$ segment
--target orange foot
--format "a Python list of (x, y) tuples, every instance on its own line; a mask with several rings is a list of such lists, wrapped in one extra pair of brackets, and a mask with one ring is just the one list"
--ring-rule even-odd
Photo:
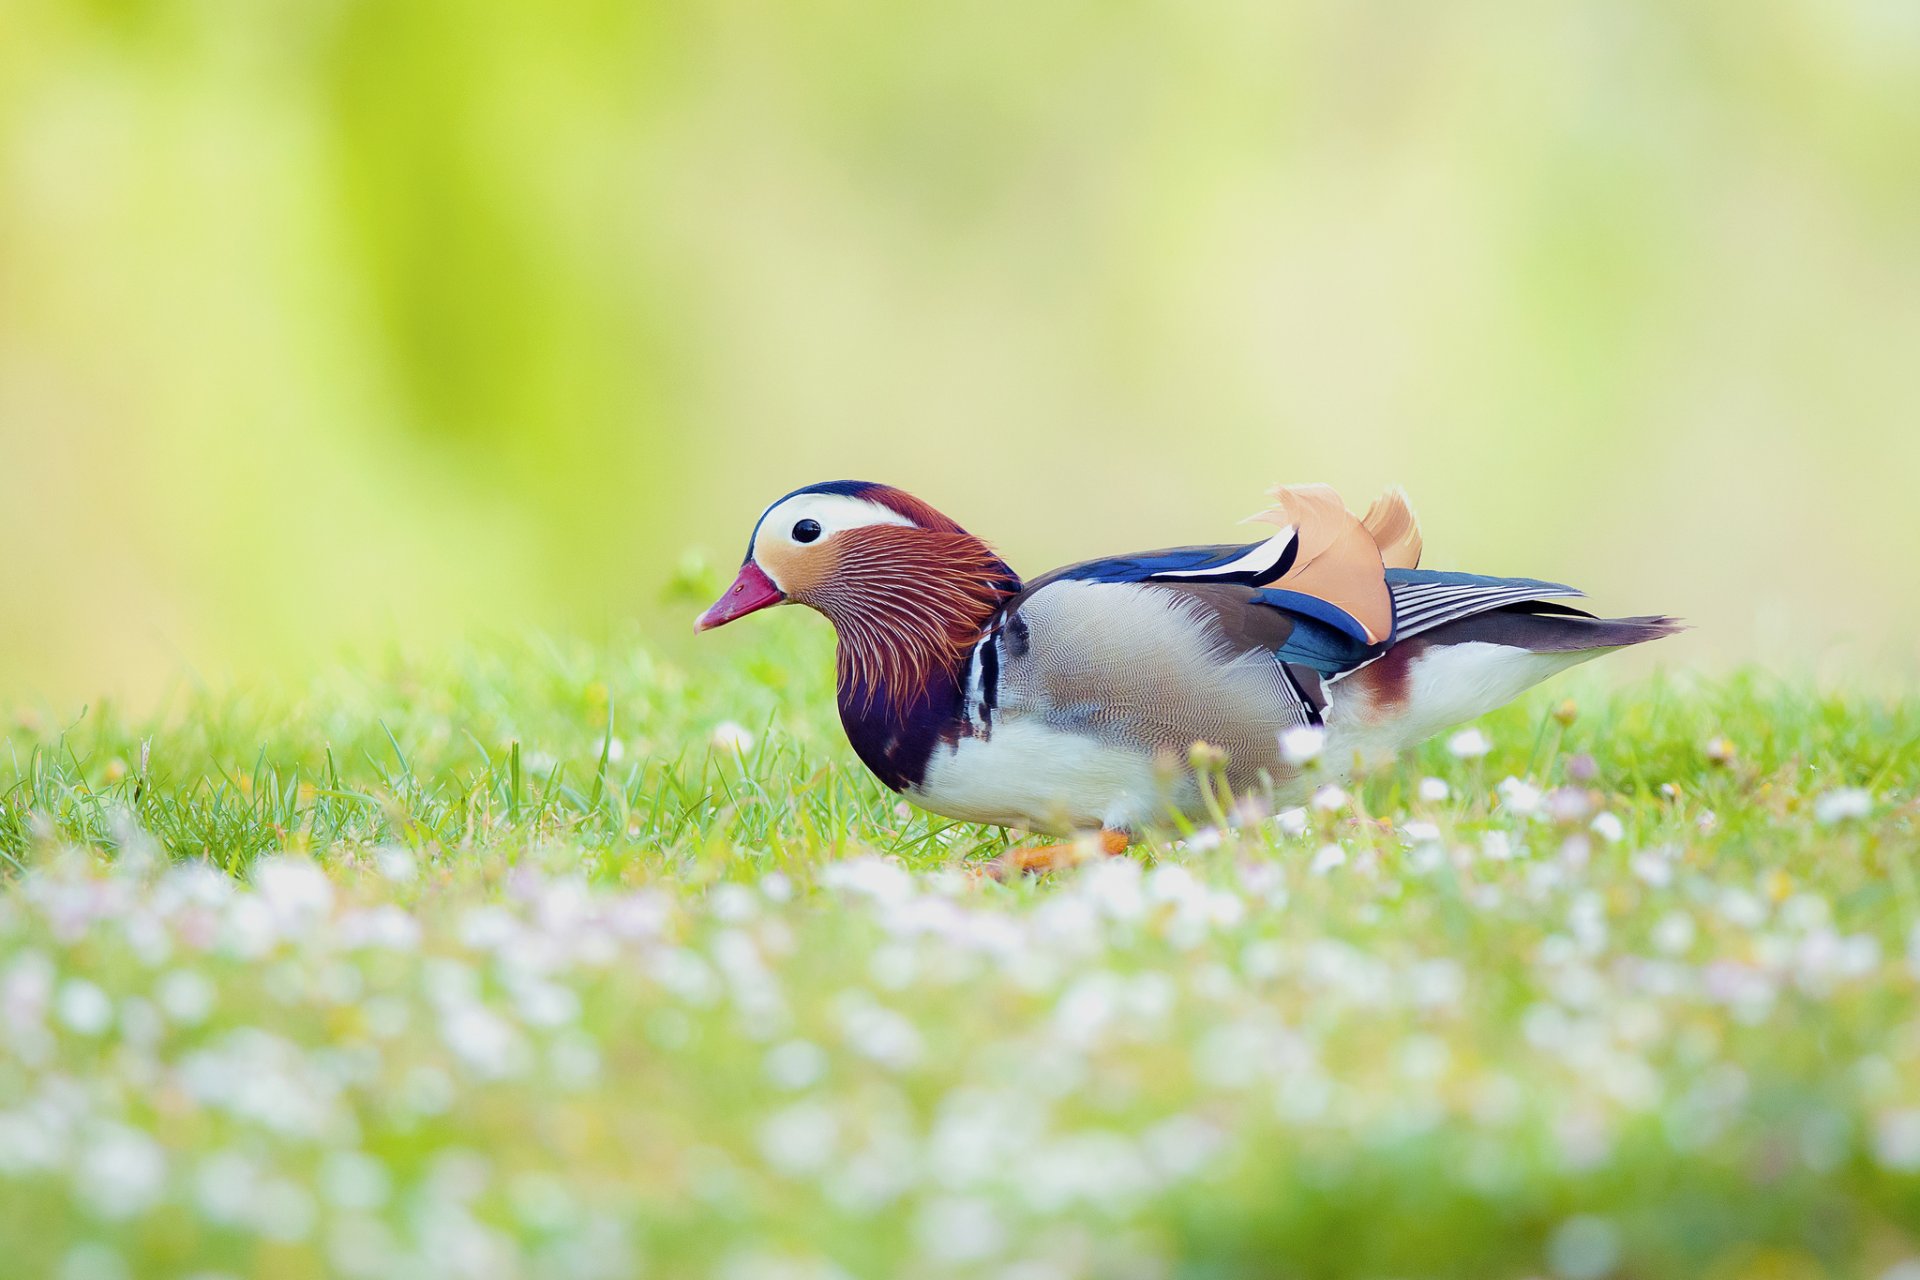
[(1011, 849), (987, 867), (988, 875), (1003, 881), (1024, 874), (1041, 875), (1066, 868), (1100, 855), (1117, 856), (1128, 850), (1130, 839), (1124, 832), (1103, 829), (1070, 842)]

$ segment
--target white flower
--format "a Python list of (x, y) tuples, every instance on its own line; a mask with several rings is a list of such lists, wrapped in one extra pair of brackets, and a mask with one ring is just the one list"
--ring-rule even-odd
[(102, 1034), (111, 1025), (113, 1018), (112, 1002), (102, 989), (86, 979), (74, 978), (63, 982), (59, 988), (56, 1003), (56, 1013), (62, 1023), (79, 1034), (91, 1036)]
[(386, 1203), (391, 1189), (391, 1180), (386, 1168), (381, 1162), (362, 1152), (354, 1150), (336, 1150), (327, 1155), (319, 1170), (319, 1183), (328, 1200), (337, 1207), (352, 1210), (377, 1210)]
[[(133, 1274), (123, 1257), (113, 1247), (98, 1241), (83, 1241), (66, 1250), (62, 1257), (56, 1274), (58, 1280), (132, 1280)], [(201, 1272), (188, 1280), (223, 1280), (225, 1278)]]
[(777, 1112), (767, 1118), (759, 1127), (758, 1144), (762, 1155), (774, 1169), (792, 1176), (808, 1175), (825, 1168), (833, 1158), (839, 1127), (834, 1114), (820, 1103), (801, 1102)]
[(1326, 743), (1325, 729), (1309, 725), (1297, 725), (1279, 733), (1279, 744), (1282, 757), (1289, 764), (1297, 766), (1306, 764), (1321, 755)]
[(759, 901), (752, 889), (738, 883), (723, 883), (714, 887), (708, 894), (706, 904), (710, 913), (718, 920), (727, 923), (739, 923), (753, 919), (758, 913)]
[(1624, 838), (1625, 833), (1623, 821), (1616, 815), (1610, 812), (1603, 812), (1595, 816), (1590, 825), (1590, 830), (1608, 843), (1617, 843)]
[(1657, 888), (1664, 887), (1672, 882), (1672, 868), (1668, 860), (1656, 851), (1643, 851), (1632, 854), (1630, 865), (1635, 874), (1649, 885)]
[(1538, 811), (1543, 795), (1539, 787), (1511, 775), (1498, 784), (1497, 789), (1502, 807), (1520, 816), (1531, 816)]
[(848, 1043), (856, 1052), (885, 1067), (896, 1070), (906, 1069), (917, 1063), (925, 1050), (918, 1030), (910, 1020), (898, 1013), (870, 1000), (855, 998), (843, 1002), (839, 1014), (842, 1031)]
[(1415, 844), (1426, 844), (1438, 842), (1441, 838), (1441, 832), (1436, 824), (1425, 821), (1408, 821), (1402, 827), (1404, 835)]
[(1566, 1219), (1548, 1241), (1547, 1255), (1552, 1269), (1567, 1280), (1595, 1280), (1613, 1271), (1619, 1260), (1620, 1248), (1617, 1230), (1606, 1219), (1588, 1214)]
[(1491, 751), (1492, 745), (1490, 738), (1478, 727), (1472, 727), (1457, 732), (1448, 739), (1447, 749), (1455, 758), (1470, 759), (1483, 757)]
[(944, 1262), (961, 1263), (993, 1256), (1005, 1246), (1006, 1230), (995, 1207), (985, 1199), (972, 1197), (946, 1197), (932, 1200), (922, 1206), (916, 1225), (916, 1233), (922, 1253)]
[(295, 1242), (306, 1238), (313, 1229), (317, 1213), (312, 1197), (301, 1185), (285, 1177), (267, 1179), (258, 1189), (253, 1208), (253, 1225), (265, 1237), (284, 1242)]
[(827, 1054), (816, 1045), (806, 1040), (793, 1040), (782, 1044), (769, 1051), (764, 1062), (764, 1069), (770, 1080), (780, 1087), (791, 1090), (800, 1090), (818, 1082), (825, 1074), (828, 1064)]
[(821, 872), (821, 883), (829, 887), (865, 894), (882, 907), (900, 907), (914, 895), (913, 875), (896, 863), (875, 857), (846, 859), (829, 865)]
[(1191, 836), (1177, 842), (1177, 846), (1187, 851), (1199, 853), (1210, 852), (1219, 848), (1223, 840), (1223, 834), (1218, 827), (1208, 826), (1198, 830)]
[(1870, 792), (1860, 788), (1843, 788), (1824, 793), (1815, 800), (1814, 813), (1816, 821), (1822, 825), (1834, 825), (1847, 820), (1866, 818), (1872, 813), (1873, 798)]
[(1146, 876), (1145, 886), (1148, 897), (1157, 902), (1172, 903), (1187, 899), (1200, 890), (1200, 886), (1188, 869), (1177, 864), (1167, 863), (1157, 867)]
[(1652, 937), (1655, 947), (1669, 955), (1679, 955), (1690, 949), (1694, 941), (1696, 929), (1693, 919), (1686, 911), (1675, 910), (1662, 918), (1655, 926)]
[(1491, 830), (1482, 834), (1481, 847), (1482, 856), (1491, 861), (1506, 861), (1514, 858), (1514, 848), (1507, 832), (1496, 830)]
[(1279, 811), (1273, 819), (1274, 824), (1287, 836), (1298, 836), (1304, 833), (1309, 825), (1309, 818), (1306, 809), (1300, 806)]
[(344, 946), (377, 948), (395, 951), (412, 951), (418, 948), (421, 932), (416, 920), (398, 907), (388, 904), (370, 910), (349, 912), (340, 917), (337, 934)]
[(154, 1205), (164, 1193), (167, 1173), (165, 1153), (157, 1142), (139, 1130), (116, 1125), (95, 1138), (82, 1152), (75, 1169), (76, 1189), (94, 1211), (103, 1217), (117, 1219), (136, 1216)]
[(387, 844), (377, 849), (374, 854), (375, 865), (380, 875), (395, 884), (406, 884), (416, 880), (418, 873), (418, 863), (414, 854), (406, 848)]
[(736, 721), (726, 720), (715, 726), (710, 735), (710, 744), (715, 750), (743, 755), (751, 753), (755, 742), (753, 733)]
[(517, 1074), (525, 1066), (526, 1047), (518, 1031), (503, 1018), (481, 1005), (472, 1004), (454, 1007), (444, 1015), (441, 1022), (441, 1039), (471, 1069), (485, 1077), (503, 1077)]
[(1316, 853), (1310, 866), (1311, 874), (1323, 875), (1332, 869), (1344, 865), (1347, 859), (1346, 850), (1337, 844), (1328, 844), (1321, 847)]
[(1729, 923), (1741, 928), (1752, 929), (1763, 923), (1767, 914), (1767, 907), (1763, 900), (1756, 895), (1741, 889), (1729, 888), (1721, 893), (1718, 904), (1720, 913)]
[(305, 929), (330, 912), (333, 904), (333, 889), (324, 872), (309, 859), (288, 855), (274, 855), (259, 859), (253, 866), (251, 877), (256, 889), (271, 911), (277, 924), (284, 933)]
[(1422, 779), (1418, 785), (1417, 794), (1422, 802), (1433, 803), (1443, 802), (1450, 797), (1450, 786), (1442, 779), (1430, 776)]
[(1920, 1109), (1907, 1109), (1888, 1112), (1878, 1117), (1874, 1125), (1873, 1145), (1876, 1158), (1886, 1168), (1901, 1172), (1920, 1171)]
[(1347, 794), (1341, 787), (1329, 785), (1321, 788), (1315, 792), (1312, 798), (1313, 807), (1324, 812), (1333, 812), (1345, 807), (1349, 799)]
[(597, 1043), (584, 1033), (569, 1030), (555, 1037), (548, 1051), (548, 1066), (554, 1077), (561, 1085), (572, 1088), (583, 1088), (598, 1079), (601, 1068), (601, 1056)]
[(182, 969), (173, 971), (164, 976), (157, 987), (156, 994), (161, 1008), (170, 1019), (183, 1026), (197, 1025), (205, 1020), (211, 1012), (215, 1001), (214, 985), (198, 971)]

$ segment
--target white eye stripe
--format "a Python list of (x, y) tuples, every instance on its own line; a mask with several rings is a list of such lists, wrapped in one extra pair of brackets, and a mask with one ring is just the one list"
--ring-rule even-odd
[(756, 551), (763, 541), (777, 540), (783, 544), (808, 545), (792, 537), (794, 528), (800, 521), (811, 519), (820, 525), (820, 535), (810, 541), (817, 543), (839, 532), (854, 528), (883, 525), (912, 527), (913, 522), (893, 509), (873, 501), (841, 494), (803, 493), (779, 501), (765, 512), (756, 530), (754, 544)]

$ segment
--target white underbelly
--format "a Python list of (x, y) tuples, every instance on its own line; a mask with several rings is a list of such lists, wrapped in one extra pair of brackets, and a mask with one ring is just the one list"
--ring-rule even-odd
[[(960, 820), (1064, 834), (1102, 827), (1131, 830), (1163, 824), (1174, 810), (1195, 814), (1199, 795), (1185, 760), (1156, 761), (1147, 746), (1130, 749), (1091, 735), (1051, 727), (1039, 718), (1005, 716), (988, 733), (935, 749), (922, 784), (906, 793), (925, 809)], [(1480, 641), (1435, 647), (1416, 657), (1407, 669), (1403, 697), (1383, 706), (1362, 671), (1331, 686), (1321, 767), (1274, 779), (1274, 801), (1285, 804), (1299, 803), (1318, 786), (1386, 765), (1427, 738), (1499, 707), (1538, 682), (1606, 650), (1539, 652)]]
[(1534, 685), (1605, 650), (1543, 652), (1483, 642), (1468, 642), (1434, 647), (1413, 660), (1407, 672), (1404, 700), (1393, 706), (1379, 706), (1362, 672), (1333, 684), (1326, 718), (1328, 734), (1323, 757), (1328, 772), (1344, 777), (1361, 770), (1383, 767), (1403, 752), (1442, 731), (1482, 715), (1506, 703)]
[(1135, 829), (1162, 821), (1170, 804), (1180, 804), (1192, 786), (1183, 761), (1158, 767), (1147, 750), (1129, 750), (1088, 735), (1060, 730), (1034, 718), (1008, 718), (996, 723), (988, 736), (967, 738), (935, 750), (921, 786), (907, 793), (915, 802), (936, 813), (962, 820), (1063, 834), (1100, 828)]

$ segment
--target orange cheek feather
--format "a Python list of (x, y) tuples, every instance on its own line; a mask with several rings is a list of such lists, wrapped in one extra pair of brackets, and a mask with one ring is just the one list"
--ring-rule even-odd
[(830, 542), (820, 545), (803, 547), (776, 543), (755, 550), (755, 559), (791, 600), (806, 604), (814, 604), (819, 591), (832, 577), (838, 553)]

